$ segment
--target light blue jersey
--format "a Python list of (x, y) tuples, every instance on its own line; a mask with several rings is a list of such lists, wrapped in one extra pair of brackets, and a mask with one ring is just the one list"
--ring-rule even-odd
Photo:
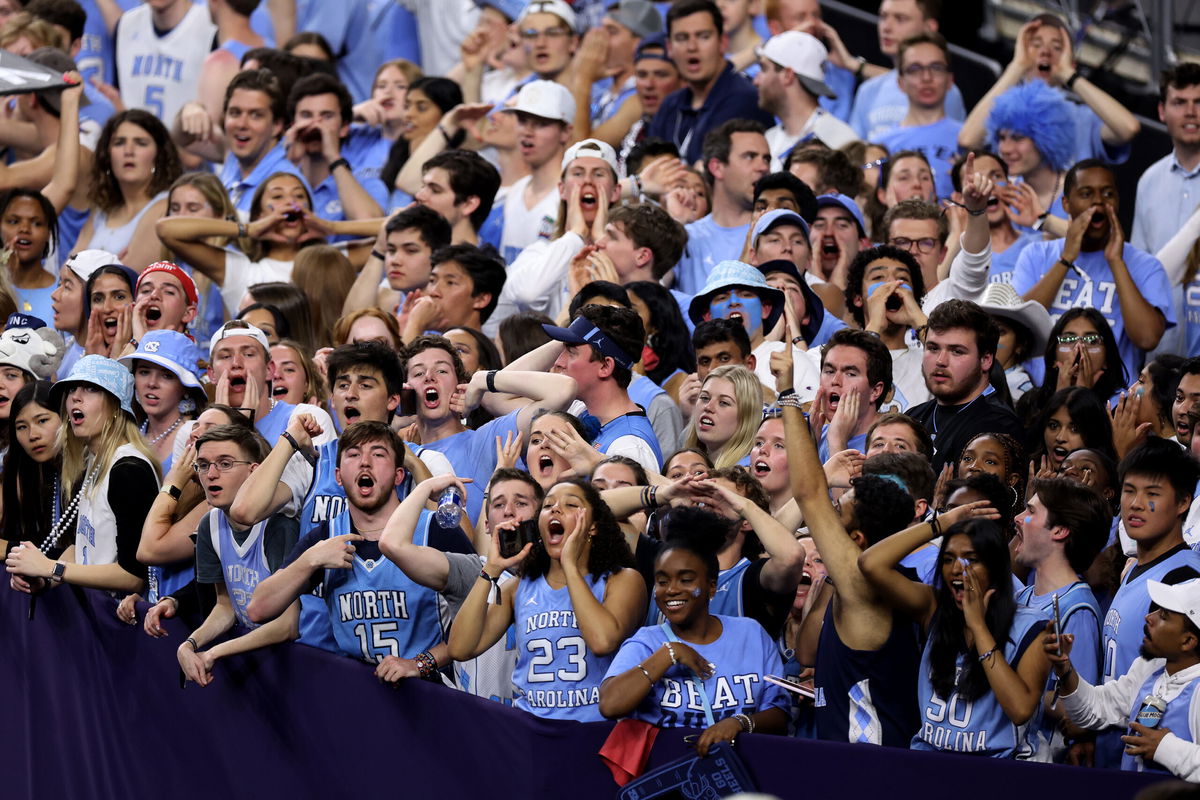
[[(744, 581), (747, 571), (752, 564), (750, 560), (743, 557), (732, 567), (719, 571), (716, 591), (710, 600), (709, 608), (710, 613), (724, 616), (745, 617), (744, 590)], [(658, 625), (666, 620), (651, 597), (647, 618), (647, 625)]]
[[(336, 479), (338, 439), (316, 446), (317, 462), (313, 472), (313, 478), (303, 504), (300, 516), (300, 532), (302, 537), (322, 522), (331, 519), (347, 510), (347, 500), (344, 488)], [(395, 488), (397, 499), (402, 501), (407, 495), (412, 479), (407, 477)], [(404, 444), (416, 454), (420, 453), (408, 443)]]
[(482, 510), (484, 493), (496, 465), (496, 437), (503, 439), (507, 433), (517, 434), (517, 410), (504, 416), (494, 419), (474, 430), (467, 430), (424, 445), (428, 449), (443, 453), (459, 477), (471, 478), (473, 482), (466, 484), (467, 494), (466, 508), (471, 520), (477, 520)]
[[(757, 621), (742, 617), (718, 616), (723, 630), (717, 640), (708, 644), (686, 643), (702, 658), (717, 666), (713, 676), (701, 682), (715, 721), (737, 714), (751, 714), (771, 708), (790, 709), (790, 700), (786, 690), (763, 679), (765, 675), (781, 676), (783, 664), (777, 647)], [(703, 697), (698, 690), (694, 674), (681, 664), (671, 667), (629, 716), (660, 727), (707, 728)], [(642, 628), (622, 645), (604, 677), (614, 677), (634, 668), (659, 649), (668, 638), (660, 625)]]
[[(1034, 734), (1040, 723), (1040, 702), (1034, 715), (1022, 725), (1016, 725), (1007, 716), (993, 692), (989, 690), (973, 701), (964, 699), (955, 690), (947, 700), (936, 694), (930, 681), (930, 646), (928, 642), (923, 650), (918, 682), (920, 710), (920, 727), (911, 744), (911, 749), (955, 752), (1001, 758), (1029, 759), (1036, 751)], [(1005, 661), (1015, 669), (1026, 650), (1044, 628), (1047, 619), (1041, 612), (1018, 605), (1003, 650)], [(956, 670), (965, 669), (965, 658), (976, 658), (973, 652), (959, 654)]]
[(1105, 617), (1103, 625), (1103, 679), (1106, 683), (1124, 675), (1139, 656), (1146, 616), (1149, 612), (1150, 600), (1147, 583), (1152, 580), (1162, 582), (1167, 574), (1180, 567), (1189, 567), (1198, 574), (1187, 577), (1200, 577), (1200, 553), (1182, 546), (1145, 567), (1134, 567), (1122, 580)]
[[(543, 718), (596, 722), (605, 720), (599, 711), (599, 687), (615, 655), (599, 656), (590, 651), (580, 631), (567, 586), (554, 590), (544, 576), (534, 579), (521, 579), (515, 592), (514, 611), (518, 659), (513, 675), (514, 706)], [(608, 578), (588, 575), (585, 579), (595, 598), (603, 604)]]
[[(683, 256), (675, 267), (675, 288), (682, 292), (694, 295), (704, 287), (708, 276), (717, 263), (724, 260), (735, 259), (739, 257), (749, 229), (749, 223), (728, 228), (718, 225), (710, 214), (685, 226), (688, 234), (687, 246)], [(689, 316), (685, 309), (685, 320)]]
[[(1168, 703), (1158, 728), (1170, 730), (1171, 734), (1188, 743), (1196, 743), (1196, 732), (1191, 727), (1191, 717), (1190, 710), (1200, 681), (1192, 680), (1174, 697)], [(1157, 683), (1167, 684), (1170, 678), (1164, 675), (1165, 668), (1161, 667), (1147, 676), (1143, 684), (1135, 695), (1129, 713), (1129, 720), (1136, 721), (1144, 698), (1150, 694), (1163, 695), (1165, 687), (1160, 684), (1155, 692)], [(1170, 774), (1162, 766), (1152, 761), (1147, 763), (1142, 757), (1128, 754), (1122, 751), (1121, 770)]]
[[(323, 582), (323, 594), (335, 640), (343, 653), (373, 663), (380, 663), (388, 654), (410, 659), (444, 641), (449, 622), (446, 603), (439, 593), (418, 584), (386, 557), (364, 558), (365, 552), (358, 552), (351, 569), (326, 569)], [(351, 533), (350, 515), (348, 511), (329, 521), (329, 538)], [(414, 534), (414, 544), (427, 545), (431, 513), (423, 509)]]
[(257, 585), (272, 573), (267, 562), (265, 547), (266, 531), (268, 520), (261, 521), (252, 527), (242, 544), (238, 544), (229, 525), (227, 516), (216, 508), (209, 511), (209, 530), (214, 551), (220, 560), (225, 586), (239, 624), (250, 629), (259, 627), (249, 619), (246, 611)]

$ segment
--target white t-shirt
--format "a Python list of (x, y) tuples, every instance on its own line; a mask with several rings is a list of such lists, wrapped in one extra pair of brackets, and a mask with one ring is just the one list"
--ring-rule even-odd
[(236, 317), (242, 300), (250, 286), (260, 283), (275, 282), (291, 282), (293, 262), (267, 258), (254, 262), (242, 251), (227, 247), (226, 252), (225, 279), (220, 291), (223, 302), (231, 318)]
[(501, 253), (506, 263), (511, 264), (524, 249), (540, 239), (550, 239), (553, 235), (557, 220), (558, 207), (560, 198), (557, 186), (549, 192), (532, 208), (527, 208), (525, 201), (525, 190), (533, 176), (526, 176), (514, 183), (510, 188), (504, 202), (504, 223), (501, 241)]
[[(812, 402), (820, 385), (820, 347), (813, 347), (804, 351), (792, 344), (793, 350), (792, 354), (794, 367), (793, 376), (793, 387), (796, 395), (802, 403)], [(785, 344), (779, 341), (765, 341), (752, 351), (756, 361), (754, 372), (761, 382), (771, 390), (776, 392), (776, 381), (770, 369), (770, 357), (772, 353), (783, 351)]]
[[(922, 372), (922, 365), (924, 350), (919, 344), (910, 344), (906, 349), (890, 350), (893, 360), (893, 383), (894, 387), (893, 402), (889, 405), (899, 411), (905, 411), (909, 408), (925, 402), (933, 398), (926, 386)], [(881, 413), (891, 409), (887, 406), (881, 409)]]
[(788, 135), (782, 125), (776, 125), (765, 132), (772, 158), (771, 171), (781, 171), (787, 154), (801, 141), (813, 138), (819, 139), (833, 149), (838, 149), (859, 139), (851, 127), (824, 109), (818, 107), (798, 134), (794, 136)]

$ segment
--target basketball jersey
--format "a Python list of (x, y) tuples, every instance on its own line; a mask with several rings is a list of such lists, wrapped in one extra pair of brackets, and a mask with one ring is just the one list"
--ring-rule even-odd
[[(446, 603), (439, 593), (416, 583), (391, 561), (381, 555), (379, 559), (365, 559), (357, 552), (351, 569), (325, 569), (323, 594), (336, 641), (342, 653), (377, 664), (389, 655), (410, 659), (444, 641), (449, 622)], [(352, 533), (348, 511), (329, 520), (329, 538)], [(427, 545), (430, 512), (423, 510), (414, 533), (414, 544)]]
[[(746, 571), (753, 563), (748, 559), (743, 557), (734, 566), (719, 572), (716, 591), (710, 600), (709, 608), (710, 614), (727, 616), (744, 617), (744, 580)], [(665, 621), (665, 617), (657, 606), (652, 594), (646, 620), (647, 626), (658, 625)]]
[[(515, 707), (544, 718), (594, 722), (605, 720), (599, 711), (599, 687), (615, 654), (599, 657), (589, 649), (580, 631), (566, 586), (556, 590), (542, 576), (535, 579), (522, 579), (515, 590), (514, 613), (518, 656), (513, 678)], [(595, 598), (603, 604), (608, 576), (597, 577), (588, 575), (585, 579)]]
[[(1188, 683), (1173, 697), (1167, 698), (1170, 686), (1164, 667), (1160, 666), (1148, 676), (1134, 697), (1129, 713), (1129, 720), (1136, 720), (1144, 698), (1151, 693), (1165, 700), (1166, 710), (1158, 727), (1167, 730), (1185, 742), (1194, 743), (1196, 732), (1191, 729), (1190, 711), (1199, 681), (1194, 679)], [(1167, 770), (1157, 763), (1152, 762), (1146, 763), (1142, 757), (1130, 755), (1122, 750), (1121, 770), (1168, 774)]]
[(114, 451), (108, 470), (104, 472), (87, 492), (80, 497), (75, 540), (75, 557), (78, 564), (111, 564), (117, 562), (117, 520), (108, 499), (112, 465), (124, 458), (133, 457), (152, 465), (148, 458), (132, 444), (126, 442)]
[[(1040, 724), (1041, 708), (1040, 701), (1033, 716), (1022, 725), (1016, 725), (1008, 718), (995, 695), (990, 689), (975, 700), (967, 700), (954, 691), (948, 699), (941, 698), (933, 689), (930, 679), (930, 646), (927, 642), (922, 655), (918, 684), (918, 699), (920, 711), (919, 728), (911, 743), (912, 749), (955, 752), (1001, 758), (1029, 759), (1036, 752), (1035, 732)], [(1015, 670), (1024, 652), (1044, 628), (1047, 620), (1041, 612), (1018, 605), (1003, 650), (1005, 661)], [(959, 653), (955, 671), (965, 670), (966, 659), (975, 657), (974, 653)]]
[(208, 6), (192, 5), (178, 25), (161, 37), (154, 30), (151, 8), (146, 4), (123, 13), (116, 30), (116, 67), (121, 97), (126, 107), (144, 109), (154, 114), (169, 128), (183, 105), (196, 97), (202, 66), (206, 57), (213, 48), (217, 27), (211, 21)]
[[(700, 657), (717, 666), (714, 674), (701, 682), (702, 694), (692, 671), (680, 664), (670, 668), (629, 716), (663, 728), (670, 727), (706, 728), (705, 696), (715, 721), (739, 714), (751, 714), (772, 708), (788, 711), (790, 704), (787, 690), (764, 680), (765, 675), (781, 676), (783, 666), (778, 649), (759, 623), (751, 618), (719, 616), (723, 631), (717, 640), (708, 644), (687, 643)], [(606, 673), (606, 678), (617, 676), (631, 670), (661, 648), (670, 637), (661, 625), (641, 628), (623, 644)]]
[(899, 612), (892, 612), (891, 634), (878, 650), (855, 650), (844, 644), (837, 632), (831, 602), (827, 608), (819, 639), (814, 678), (814, 711), (817, 738), (829, 741), (872, 744), (907, 748), (918, 725), (918, 709), (913, 688), (917, 683), (917, 669), (920, 657), (916, 626)]
[[(300, 536), (305, 535), (322, 522), (331, 519), (347, 510), (347, 500), (344, 488), (336, 480), (338, 442), (336, 439), (317, 446), (317, 462), (313, 472), (313, 478), (304, 501), (300, 517)], [(397, 498), (403, 500), (406, 495), (412, 479), (406, 476), (405, 480), (395, 488)]]
[(600, 453), (606, 453), (616, 440), (622, 437), (631, 436), (644, 440), (653, 452), (657, 464), (649, 466), (661, 468), (663, 458), (657, 435), (646, 413), (626, 413), (615, 418), (602, 426), (592, 444)]
[(258, 583), (271, 574), (265, 551), (265, 536), (268, 519), (255, 524), (250, 530), (243, 543), (239, 545), (234, 537), (226, 515), (216, 508), (209, 511), (209, 530), (214, 551), (220, 561), (225, 586), (238, 622), (244, 627), (253, 629), (259, 626), (250, 621), (246, 611)]
[(1144, 618), (1149, 612), (1150, 599), (1148, 589), (1148, 581), (1161, 581), (1166, 574), (1179, 567), (1190, 567), (1200, 572), (1200, 553), (1187, 549), (1180, 549), (1167, 555), (1138, 573), (1136, 567), (1123, 578), (1104, 619), (1103, 628), (1103, 681), (1108, 682), (1126, 673), (1133, 662), (1138, 657), (1143, 635)]

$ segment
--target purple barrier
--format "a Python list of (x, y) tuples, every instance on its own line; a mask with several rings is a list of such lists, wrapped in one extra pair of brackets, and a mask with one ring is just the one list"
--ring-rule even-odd
[[(386, 796), (454, 798), (613, 798), (617, 787), (596, 754), (612, 725), (553, 722), (417, 680), (394, 688), (378, 683), (369, 666), (297, 645), (287, 645), (219, 662), (212, 686), (180, 690), (174, 650), (187, 634), (175, 623), (167, 640), (156, 640), (114, 619), (115, 603), (103, 594), (60, 587), (39, 599), (35, 620), (28, 620), (28, 598), (11, 591), (0, 592), (0, 686), (4, 687), (5, 720), (0, 727), (0, 772), (7, 786), (0, 795), (9, 798), (247, 797), (313, 798)], [(1137, 775), (749, 735), (737, 748), (762, 790), (783, 797), (840, 797), (957, 795), (968, 789), (975, 800), (1011, 798), (1022, 789), (1048, 797), (1129, 798), (1151, 781)], [(659, 735), (651, 762), (652, 768), (685, 754), (681, 730)]]

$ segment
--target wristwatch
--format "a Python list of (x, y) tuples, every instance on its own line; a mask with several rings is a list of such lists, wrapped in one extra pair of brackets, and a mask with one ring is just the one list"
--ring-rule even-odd
[(63, 561), (59, 561), (54, 564), (50, 578), (50, 580), (56, 583), (61, 583), (64, 578), (66, 565)]
[(180, 499), (182, 493), (180, 488), (172, 484), (165, 484), (160, 490), (160, 494), (166, 494), (177, 501)]

